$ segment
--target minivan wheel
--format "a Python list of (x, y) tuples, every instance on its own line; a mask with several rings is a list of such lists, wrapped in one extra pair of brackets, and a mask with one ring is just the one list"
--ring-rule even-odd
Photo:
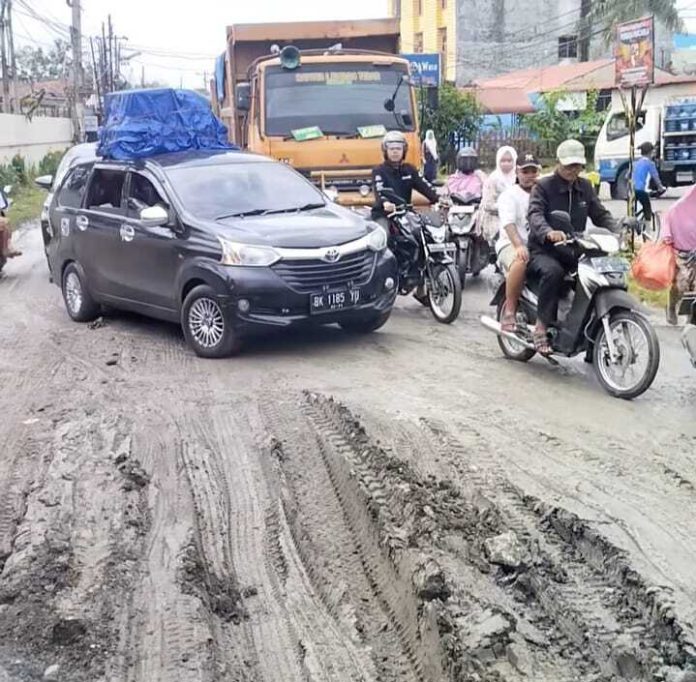
[(81, 322), (88, 322), (97, 318), (100, 312), (100, 306), (91, 296), (86, 286), (86, 278), (82, 269), (77, 263), (70, 263), (64, 270), (62, 281), (62, 292), (66, 309), (69, 315), (74, 321)]
[(239, 351), (241, 344), (232, 326), (229, 316), (219, 302), (215, 292), (209, 285), (198, 285), (186, 297), (182, 306), (181, 319), (182, 329), (187, 342), (197, 355), (206, 358), (222, 358), (233, 354)]

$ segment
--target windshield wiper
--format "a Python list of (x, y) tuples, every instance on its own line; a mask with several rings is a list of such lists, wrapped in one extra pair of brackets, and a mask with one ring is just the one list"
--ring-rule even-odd
[(279, 209), (270, 209), (263, 212), (263, 215), (277, 214), (284, 213), (292, 213), (306, 211), (325, 207), (327, 205), (324, 203), (312, 202), (314, 203), (308, 203), (301, 206), (297, 206)]
[(236, 212), (219, 216), (214, 219), (217, 221), (224, 220), (224, 219), (236, 217), (247, 217), (251, 216), (264, 215), (267, 211), (264, 209), (254, 209), (249, 211)]

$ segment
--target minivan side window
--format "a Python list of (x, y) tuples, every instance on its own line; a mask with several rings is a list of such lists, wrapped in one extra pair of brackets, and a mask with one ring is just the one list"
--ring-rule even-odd
[[(612, 141), (628, 135), (629, 133), (626, 115), (623, 113), (614, 113), (611, 117), (607, 125), (607, 140)], [(645, 124), (646, 112), (644, 111), (640, 113), (639, 112), (636, 123), (636, 131), (641, 130)]]
[(126, 174), (123, 170), (99, 169), (94, 169), (88, 190), (85, 204), (85, 208), (108, 213), (123, 214), (122, 203), (123, 188)]
[(153, 183), (146, 176), (136, 173), (131, 173), (127, 203), (129, 215), (136, 218), (139, 217), (140, 211), (146, 208), (159, 205), (166, 209), (170, 208)]
[(62, 184), (57, 200), (58, 206), (77, 209), (81, 207), (91, 170), (92, 165), (82, 165), (74, 168), (69, 173)]

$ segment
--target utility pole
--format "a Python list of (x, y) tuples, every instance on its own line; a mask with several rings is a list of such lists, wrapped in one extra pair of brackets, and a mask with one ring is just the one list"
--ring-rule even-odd
[(80, 122), (82, 110), (82, 104), (81, 100), (83, 87), (82, 46), (81, 17), (81, 0), (66, 0), (67, 5), (72, 8), (72, 17), (71, 36), (73, 63), (72, 66), (72, 87), (71, 116), (73, 124), (73, 138), (76, 143), (81, 141), (81, 127)]
[(11, 78), (10, 83), (10, 111), (16, 113), (19, 111), (19, 103), (17, 97), (17, 84), (16, 57), (14, 45), (12, 22), (12, 0), (6, 0), (6, 11), (7, 15), (6, 20), (6, 27), (9, 52), (9, 62)]
[(109, 79), (109, 92), (114, 92), (114, 56), (113, 33), (113, 27), (111, 17), (111, 15), (108, 15), (108, 29), (109, 33), (108, 38), (108, 49)]
[(0, 0), (0, 66), (2, 69), (2, 112), (10, 112), (10, 93), (6, 38), (5, 21), (6, 12), (8, 7), (8, 0)]

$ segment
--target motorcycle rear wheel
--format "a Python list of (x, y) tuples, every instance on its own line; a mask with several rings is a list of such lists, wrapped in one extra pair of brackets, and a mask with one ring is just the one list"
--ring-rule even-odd
[[(497, 339), (502, 352), (508, 358), (520, 362), (527, 362), (535, 356), (535, 351), (521, 344), (517, 344), (505, 336), (498, 336)], [(517, 318), (519, 323), (529, 324), (529, 321), (523, 307), (519, 307), (517, 313)], [(505, 306), (505, 299), (498, 304), (497, 313), (497, 321), (502, 324), (502, 319)]]

